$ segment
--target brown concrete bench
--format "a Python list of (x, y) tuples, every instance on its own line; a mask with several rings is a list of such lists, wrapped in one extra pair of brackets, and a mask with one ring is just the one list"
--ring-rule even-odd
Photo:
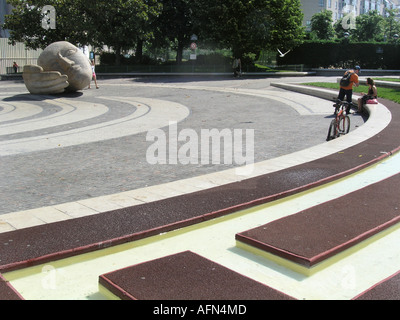
[(354, 298), (353, 300), (400, 300), (400, 271), (395, 274), (385, 279), (377, 284), (373, 286)]
[(9, 284), (4, 277), (0, 274), (0, 300), (23, 300), (23, 299), (19, 293)]
[(99, 284), (118, 298), (126, 300), (250, 300), (293, 300), (293, 298), (272, 288), (239, 274), (216, 263), (189, 251), (164, 257), (115, 271), (99, 276)]
[(392, 177), (331, 201), (323, 203), (293, 215), (280, 219), (250, 230), (236, 234), (237, 246), (267, 257), (297, 272), (307, 275), (311, 275), (334, 262), (341, 257), (354, 251), (357, 245), (363, 245), (385, 233), (400, 227), (400, 200), (399, 196), (400, 182), (400, 174)]

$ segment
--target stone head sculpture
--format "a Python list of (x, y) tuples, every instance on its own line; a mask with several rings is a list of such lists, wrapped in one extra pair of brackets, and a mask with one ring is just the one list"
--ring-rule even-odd
[(36, 94), (49, 94), (62, 92), (66, 89), (68, 91), (75, 91), (83, 89), (89, 85), (92, 77), (92, 72), (89, 60), (77, 47), (66, 41), (61, 41), (50, 44), (41, 54), (38, 59), (38, 66), (29, 65), (24, 67), (24, 73), (23, 75), (26, 86), (31, 93)]

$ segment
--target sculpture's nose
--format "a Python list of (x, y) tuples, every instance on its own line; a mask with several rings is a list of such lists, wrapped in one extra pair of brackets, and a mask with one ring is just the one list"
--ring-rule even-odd
[(57, 55), (59, 64), (63, 68), (61, 69), (67, 70), (74, 66), (75, 64), (75, 62), (61, 55), (60, 51)]

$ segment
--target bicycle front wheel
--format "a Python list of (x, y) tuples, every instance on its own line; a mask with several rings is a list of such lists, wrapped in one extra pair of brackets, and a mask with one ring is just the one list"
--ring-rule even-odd
[(336, 121), (335, 119), (331, 121), (328, 132), (327, 139), (325, 140), (329, 141), (336, 138), (338, 134), (337, 130), (337, 126)]
[(349, 132), (350, 128), (350, 120), (349, 116), (345, 115), (347, 116), (341, 116), (339, 120), (339, 128), (340, 134), (347, 134)]

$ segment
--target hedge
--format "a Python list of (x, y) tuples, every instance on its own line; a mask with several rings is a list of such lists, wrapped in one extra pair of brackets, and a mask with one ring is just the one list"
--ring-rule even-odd
[(352, 43), (345, 40), (340, 42), (328, 41), (308, 41), (289, 52), (284, 58), (278, 57), (277, 60), (278, 65), (303, 64), (307, 67), (314, 68), (345, 68), (354, 67), (354, 65), (359, 65), (367, 69), (391, 69), (396, 70), (400, 69), (400, 44), (372, 42)]

